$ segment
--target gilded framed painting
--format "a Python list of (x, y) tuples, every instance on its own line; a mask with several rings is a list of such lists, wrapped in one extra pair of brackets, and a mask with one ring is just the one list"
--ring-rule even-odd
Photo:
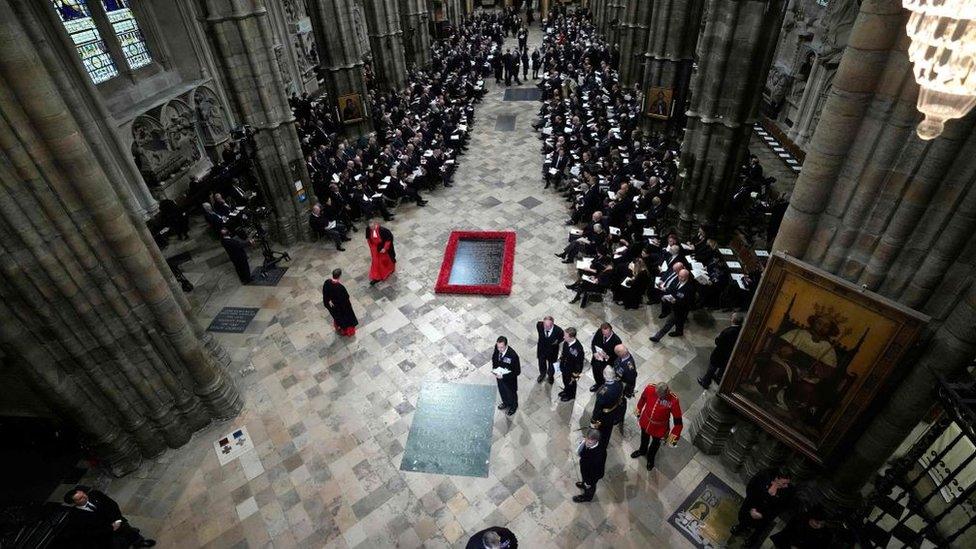
[(649, 87), (646, 92), (644, 110), (645, 114), (649, 117), (664, 120), (668, 120), (672, 114), (673, 89), (662, 87)]
[(365, 117), (365, 111), (363, 107), (362, 98), (359, 94), (352, 93), (338, 97), (338, 106), (341, 119), (344, 124), (350, 124), (362, 121)]
[(918, 340), (929, 320), (926, 316), (781, 253), (776, 253), (770, 259), (720, 387), (720, 396), (772, 435), (822, 465), (838, 447)]

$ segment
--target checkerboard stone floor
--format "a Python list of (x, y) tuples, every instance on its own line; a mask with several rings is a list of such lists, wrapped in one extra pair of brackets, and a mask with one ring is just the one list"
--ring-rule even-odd
[[(659, 326), (656, 307), (630, 311), (609, 303), (594, 303), (584, 310), (567, 303), (572, 270), (552, 255), (566, 242), (566, 202), (542, 186), (539, 141), (530, 126), (539, 106), (536, 102), (502, 102), (503, 91), (489, 78), (490, 93), (478, 108), (469, 151), (459, 162), (455, 188), (434, 191), (426, 208), (404, 205), (389, 225), (395, 235), (399, 260), (395, 276), (373, 288), (367, 286), (368, 256), (361, 227), (343, 253), (323, 242), (292, 246), (290, 267), (277, 287), (241, 287), (224, 253), (204, 235), (209, 248), (196, 250), (185, 272), (198, 288), (190, 295), (204, 326), (224, 305), (262, 309), (243, 334), (214, 334), (234, 359), (232, 369), (247, 403), (239, 417), (201, 430), (187, 446), (146, 461), (138, 471), (120, 480), (89, 474), (82, 482), (95, 484), (117, 498), (129, 519), (165, 547), (455, 547), (487, 525), (505, 525), (516, 533), (523, 547), (690, 547), (689, 543), (666, 523), (666, 518), (710, 470), (741, 492), (743, 484), (683, 439), (677, 449), (662, 449), (654, 472), (628, 457), (640, 442), (635, 420), (628, 416), (624, 435), (615, 432), (604, 479), (592, 504), (573, 504), (578, 469), (573, 450), (592, 407), (591, 395), (584, 387), (574, 404), (559, 403), (557, 386), (535, 384), (534, 322), (550, 313), (562, 327), (575, 326), (587, 342), (602, 321), (610, 321), (637, 358), (640, 384), (669, 379), (681, 397), (688, 426), (705, 399), (693, 379), (703, 371), (714, 335), (727, 321), (698, 314), (683, 337), (654, 346), (647, 339)], [(422, 383), (432, 381), (495, 384), (487, 366), (495, 336), (505, 334), (523, 358), (519, 411), (513, 418), (496, 412), (488, 478), (450, 477), (398, 470)], [(449, 232), (458, 229), (518, 231), (513, 294), (498, 298), (433, 294), (433, 288)], [(333, 267), (342, 267), (361, 324), (354, 339), (337, 338), (321, 302), (320, 286)], [(211, 445), (217, 437), (242, 424), (251, 432), (257, 450), (221, 468)], [(500, 114), (518, 115), (515, 132), (496, 132), (494, 122)], [(593, 383), (588, 371), (580, 386)]]

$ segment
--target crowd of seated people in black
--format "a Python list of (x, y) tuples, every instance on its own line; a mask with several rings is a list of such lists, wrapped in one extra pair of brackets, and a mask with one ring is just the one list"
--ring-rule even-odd
[(619, 86), (615, 55), (597, 35), (585, 11), (554, 15), (547, 21), (543, 49), (542, 107), (536, 128), (540, 130), (545, 158), (543, 176), (546, 188), (554, 187), (568, 201), (570, 213), (567, 225), (583, 225), (570, 230), (569, 243), (557, 255), (566, 263), (576, 263), (578, 276), (568, 287), (577, 292), (571, 302), (585, 307), (592, 296), (610, 293), (617, 303), (634, 310), (644, 303), (662, 303), (661, 318), (670, 317), (665, 326), (672, 336), (681, 336), (687, 312), (694, 307), (739, 308), (748, 305), (756, 284), (744, 276), (744, 288), (731, 281), (731, 273), (708, 227), (701, 228), (694, 242), (682, 242), (668, 229), (665, 215), (672, 197), (677, 170), (678, 143), (661, 134), (646, 134), (640, 130), (640, 97)]
[(477, 14), (465, 19), (450, 36), (433, 44), (430, 66), (410, 70), (405, 88), (398, 91), (369, 90), (368, 102), (375, 133), (357, 140), (341, 138), (332, 106), (323, 102), (317, 105), (296, 100), (295, 111), (299, 133), (317, 204), (310, 221), (316, 232), (333, 240), (339, 249), (348, 229), (356, 231), (356, 221), (380, 215), (386, 220), (394, 219), (393, 208), (403, 200), (411, 201), (422, 207), (426, 205), (423, 194), (441, 185), (449, 188), (456, 168), (456, 159), (466, 148), (475, 105), (485, 94), (483, 78), (491, 72), (490, 58), (498, 56), (498, 43), (502, 41), (505, 27), (502, 14)]

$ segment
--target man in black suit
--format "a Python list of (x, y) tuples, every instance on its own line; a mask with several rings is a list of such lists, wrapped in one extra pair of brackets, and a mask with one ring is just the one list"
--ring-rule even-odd
[(605, 380), (603, 373), (604, 369), (614, 355), (613, 349), (618, 345), (622, 343), (621, 339), (614, 333), (612, 328), (609, 323), (604, 322), (601, 326), (597, 333), (595, 333), (591, 342), (591, 366), (595, 382), (589, 391), (594, 392), (604, 384)]
[(241, 283), (246, 284), (250, 283), (252, 279), (247, 250), (251, 242), (233, 236), (228, 229), (224, 228), (221, 231), (221, 243), (235, 268), (237, 274)]
[(537, 379), (537, 383), (541, 383), (546, 377), (549, 384), (552, 384), (554, 380), (554, 363), (558, 360), (560, 345), (563, 340), (563, 330), (554, 323), (553, 317), (546, 315), (544, 319), (536, 324), (538, 338), (537, 347), (537, 356), (539, 364), (539, 375)]
[(561, 401), (566, 402), (574, 399), (576, 395), (577, 381), (581, 375), (585, 359), (585, 351), (581, 343), (576, 339), (577, 333), (576, 328), (570, 327), (565, 330), (559, 361), (560, 369), (562, 376), (564, 390), (559, 393)]
[(317, 203), (312, 207), (312, 211), (309, 215), (309, 225), (311, 230), (319, 237), (328, 237), (333, 241), (338, 251), (343, 251), (342, 242), (350, 240), (345, 231), (345, 227), (340, 224), (336, 219), (330, 219), (323, 214), (321, 205)]
[(745, 547), (759, 546), (767, 528), (779, 513), (786, 509), (791, 501), (795, 491), (790, 474), (769, 469), (756, 473), (747, 485), (745, 498), (738, 512), (738, 523), (729, 530), (733, 536), (739, 536), (751, 530), (751, 534), (744, 544)]
[(63, 500), (65, 504), (70, 506), (68, 525), (66, 531), (74, 547), (108, 548), (123, 549), (131, 546), (142, 547), (151, 547), (155, 545), (155, 540), (143, 538), (138, 529), (132, 527), (123, 516), (117, 503), (104, 493), (85, 486), (76, 486), (65, 494)]
[(577, 488), (583, 489), (583, 493), (573, 497), (573, 501), (578, 503), (592, 501), (598, 481), (604, 477), (607, 454), (607, 445), (602, 441), (600, 432), (595, 429), (590, 429), (585, 438), (580, 444), (577, 450), (579, 461), (581, 481), (576, 483)]
[(720, 382), (727, 364), (730, 358), (741, 329), (743, 318), (742, 313), (736, 312), (732, 314), (731, 321), (732, 325), (726, 328), (716, 337), (715, 342), (716, 346), (710, 355), (710, 363), (705, 375), (697, 378), (698, 383), (705, 389), (709, 388), (713, 380)]
[(517, 539), (513, 532), (507, 528), (495, 526), (478, 532), (470, 538), (466, 545), (466, 549), (518, 549), (518, 544)]
[(508, 346), (507, 337), (499, 336), (496, 341), (496, 345), (492, 357), (492, 372), (496, 379), (502, 403), (497, 406), (501, 410), (507, 410), (509, 416), (513, 415), (518, 408), (517, 391), (517, 379), (521, 372), (519, 355)]
[[(678, 272), (678, 282), (662, 299), (662, 311), (667, 303), (669, 318), (657, 333), (649, 338), (653, 342), (658, 343), (665, 333), (672, 337), (681, 337), (688, 313), (694, 301), (695, 291), (695, 281), (691, 278), (689, 270), (684, 269)], [(669, 332), (673, 328), (675, 329)]]
[[(662, 273), (657, 279), (653, 287), (649, 289), (648, 293), (650, 297), (650, 303), (661, 303), (661, 298), (674, 288), (678, 280), (678, 274), (684, 267), (683, 263), (677, 261), (669, 273)], [(662, 306), (662, 313), (658, 318), (663, 318), (667, 316)]]

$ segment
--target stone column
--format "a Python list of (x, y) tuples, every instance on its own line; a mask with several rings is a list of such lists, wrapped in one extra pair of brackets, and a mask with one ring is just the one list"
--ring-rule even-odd
[(232, 0), (198, 0), (199, 15), (205, 20), (222, 81), (241, 122), (252, 127), (255, 132), (255, 166), (262, 196), (274, 213), (273, 236), (282, 243), (289, 244), (308, 237), (307, 216), (309, 201), (302, 202), (295, 187), (299, 182), (307, 195), (312, 189), (295, 127), (295, 120), (287, 101), (286, 91), (275, 55), (275, 45), (267, 10), (263, 0), (253, 0), (245, 4)]
[(619, 44), (621, 25), (625, 13), (626, 5), (628, 0), (608, 0), (605, 10), (605, 18), (603, 22), (602, 32), (609, 45)]
[(976, 352), (976, 261), (973, 250), (976, 227), (976, 183), (971, 175), (976, 171), (976, 113), (947, 124), (944, 135), (930, 142), (920, 141), (914, 130), (921, 118), (916, 109), (917, 89), (906, 53), (909, 42), (904, 30), (907, 15), (898, 0), (863, 1), (812, 141), (774, 248), (933, 317), (930, 337), (906, 367), (907, 376), (890, 391), (830, 476), (825, 492), (830, 501), (849, 505), (930, 408), (937, 375), (949, 377), (971, 365)]
[(627, 0), (622, 23), (620, 46), (621, 59), (619, 72), (621, 81), (624, 86), (632, 86), (636, 83), (641, 82), (641, 77), (644, 60), (644, 55), (648, 38), (648, 26), (653, 2), (645, 0)]
[(82, 433), (111, 472), (122, 475), (138, 467), (140, 459), (182, 444), (213, 418), (234, 417), (242, 407), (242, 400), (222, 365), (225, 355), (201, 337), (201, 328), (187, 315), (189, 308), (125, 189), (136, 175), (127, 169), (119, 142), (87, 96), (91, 84), (72, 51), (60, 50), (61, 43), (45, 36), (45, 6), (22, 0), (0, 0), (0, 10), (7, 14), (0, 22), (0, 109), (0, 345), (16, 357), (19, 371), (29, 385)]
[[(599, 26), (599, 21), (601, 6), (606, 0), (590, 0), (588, 3), (587, 8), (590, 12), (590, 16), (592, 21), (594, 25)], [(545, 15), (546, 11), (542, 13)]]
[[(364, 78), (364, 58), (366, 54), (364, 43), (358, 33), (365, 33), (365, 28), (356, 28), (363, 22), (358, 18), (362, 15), (354, 0), (312, 0), (310, 6), (313, 27), (319, 52), (320, 67), (325, 71), (326, 85), (333, 103), (346, 94), (358, 94), (364, 102), (363, 107), (368, 110), (366, 88)], [(352, 135), (361, 135), (370, 131), (371, 123), (367, 112), (363, 121), (346, 125), (347, 132)]]
[[(699, 48), (699, 65), (691, 86), (691, 101), (687, 112), (688, 124), (682, 146), (679, 181), (675, 196), (679, 234), (689, 238), (700, 224), (717, 225), (722, 233), (728, 221), (725, 215), (735, 173), (744, 156), (758, 111), (758, 107), (782, 20), (786, 0), (708, 0), (707, 19)], [(652, 25), (651, 33), (653, 38), (656, 26)]]
[[(634, 70), (640, 74), (643, 90), (653, 87), (670, 88), (673, 92), (673, 103), (672, 116), (667, 125), (675, 129), (684, 127), (685, 109), (701, 20), (704, 0), (681, 1), (677, 0), (654, 0), (649, 7), (648, 36), (640, 67)], [(663, 125), (656, 121), (650, 121), (658, 126)]]
[(404, 54), (403, 38), (400, 20), (400, 13), (397, 0), (372, 0), (363, 3), (372, 54), (374, 74), (380, 87), (391, 90), (398, 90), (404, 85), (406, 78), (406, 62)]
[(431, 58), (431, 47), (432, 43), (429, 31), (429, 13), (424, 0), (400, 0), (399, 5), (405, 52), (406, 63), (422, 67), (429, 65)]

